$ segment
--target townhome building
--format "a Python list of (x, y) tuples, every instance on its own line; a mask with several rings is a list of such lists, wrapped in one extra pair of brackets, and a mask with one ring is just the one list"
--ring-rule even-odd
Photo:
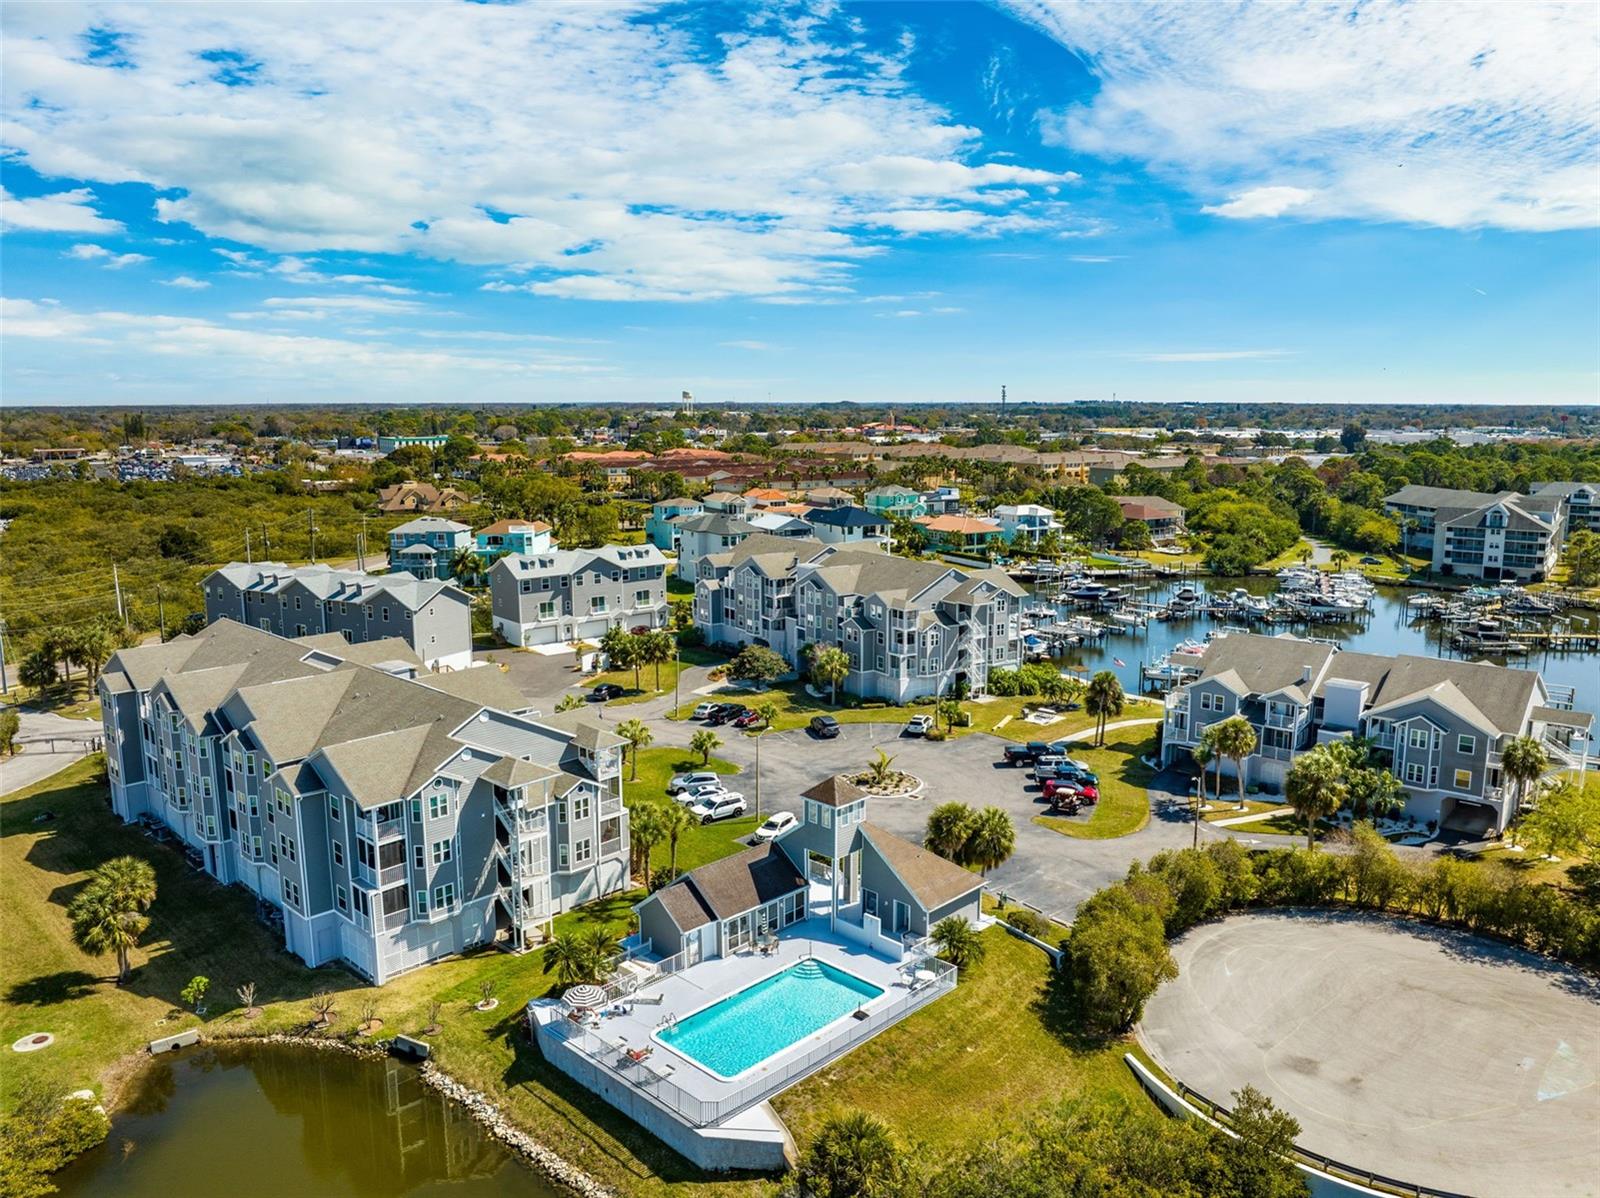
[(745, 538), (760, 531), (755, 525), (741, 516), (708, 509), (700, 513), (676, 518), (671, 522), (677, 531), (679, 550), (676, 572), (680, 580), (692, 584), (698, 581), (701, 560), (708, 555), (723, 552), (734, 547)]
[(350, 646), (334, 634), (289, 639), (231, 620), (219, 620), (196, 635), (119, 651), (98, 680), (112, 807), (122, 819), (156, 822), (170, 830), (198, 867), (223, 884), (240, 884), (258, 897), (288, 949), (311, 967), (338, 960), (374, 983), (481, 944), (520, 950), (543, 941), (555, 913), (628, 887), (628, 820), (621, 789), (622, 740), (579, 712), (543, 718), (523, 710), (521, 696), (497, 670), (428, 674), (398, 639)]
[(535, 554), (548, 552), (552, 547), (552, 530), (549, 524), (535, 520), (506, 519), (495, 522), (474, 532), (475, 551), (487, 566), (507, 554)]
[(805, 517), (811, 536), (822, 543), (888, 549), (892, 540), (892, 525), (887, 517), (852, 505), (811, 509)]
[[(1320, 743), (1355, 736), (1369, 738), (1408, 794), (1404, 813), (1420, 821), (1478, 831), (1502, 832), (1516, 813), (1518, 798), (1502, 771), (1501, 755), (1510, 739), (1531, 735), (1546, 749), (1552, 773), (1592, 764), (1588, 746), (1593, 714), (1573, 710), (1574, 691), (1546, 684), (1537, 671), (1461, 661), (1340, 651), (1335, 643), (1231, 632), (1208, 645), (1198, 679), (1169, 693), (1165, 701), (1162, 757), (1167, 764), (1187, 764), (1206, 727), (1240, 714), (1256, 729), (1257, 749), (1242, 763), (1246, 783), (1277, 794), (1294, 760)], [(1232, 763), (1222, 762), (1222, 773), (1236, 777)]]
[(396, 638), (432, 670), (464, 669), (472, 665), (471, 596), (450, 582), (401, 572), (381, 575), (333, 568), (323, 564), (296, 566), (273, 562), (233, 563), (213, 571), (202, 583), (207, 623), (230, 619), (289, 638), (331, 633), (354, 645)]
[(1563, 500), (1565, 511), (1566, 535), (1568, 539), (1575, 531), (1586, 530), (1600, 533), (1600, 483), (1562, 482), (1552, 482), (1535, 485), (1532, 492), (1535, 497), (1558, 496)]
[(670, 626), (670, 611), (666, 597), (666, 559), (653, 544), (635, 546), (609, 545), (594, 549), (554, 550), (538, 554), (511, 554), (500, 559), (489, 571), (492, 619), (496, 630), (508, 643), (522, 647), (598, 639), (611, 627), (658, 629)]
[(1547, 578), (1559, 558), (1559, 548), (1566, 536), (1567, 497), (1557, 489), (1526, 496), (1509, 491), (1494, 494), (1409, 484), (1384, 499), (1385, 510), (1399, 522), (1404, 550), (1428, 557), (1435, 572), (1489, 580), (1538, 581)]
[(1061, 525), (1053, 509), (1037, 504), (998, 505), (992, 510), (993, 519), (999, 524), (1002, 538), (1009, 543), (1023, 542), (1036, 544), (1046, 534), (1060, 529)]
[(679, 550), (679, 532), (675, 521), (678, 517), (700, 514), (704, 509), (700, 502), (686, 497), (677, 497), (659, 501), (653, 504), (651, 514), (646, 520), (645, 531), (647, 540), (663, 551), (674, 552)]
[(842, 648), (852, 664), (843, 688), (849, 693), (901, 702), (965, 686), (972, 693), (984, 692), (991, 668), (1015, 668), (1021, 661), (1019, 617), (1024, 591), (1001, 570), (966, 573), (943, 564), (904, 559), (873, 549), (828, 545), (812, 540), (751, 537), (728, 553), (703, 559), (704, 573), (696, 588), (693, 619), (709, 643), (736, 647), (759, 643), (775, 650), (797, 669), (803, 669), (810, 646)]
[(390, 530), (388, 537), (388, 561), (391, 570), (404, 570), (422, 578), (448, 579), (453, 576), (453, 563), (456, 553), (473, 545), (472, 530), (468, 525), (436, 516), (425, 516), (404, 523)]

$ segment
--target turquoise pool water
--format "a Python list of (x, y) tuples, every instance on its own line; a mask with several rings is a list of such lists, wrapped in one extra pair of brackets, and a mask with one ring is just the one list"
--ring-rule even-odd
[(662, 1042), (724, 1078), (732, 1078), (842, 1017), (885, 992), (879, 987), (810, 957), (761, 982), (720, 1000), (656, 1034)]

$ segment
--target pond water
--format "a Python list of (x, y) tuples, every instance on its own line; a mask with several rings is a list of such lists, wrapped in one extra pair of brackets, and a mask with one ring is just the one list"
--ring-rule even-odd
[(330, 1198), (441, 1198), (555, 1198), (566, 1193), (532, 1172), (480, 1129), (462, 1109), (423, 1085), (415, 1068), (398, 1061), (368, 1061), (333, 1052), (309, 1051), (285, 1045), (193, 1049), (154, 1060), (136, 1084), (128, 1108), (115, 1117), (109, 1139), (54, 1178), (67, 1198), (187, 1198), (223, 1194), (238, 1198), (314, 1195)]
[[(1464, 656), (1447, 646), (1443, 624), (1413, 621), (1405, 602), (1416, 590), (1394, 587), (1379, 587), (1370, 614), (1357, 622), (1266, 627), (1257, 625), (1255, 631), (1271, 634), (1282, 632), (1335, 640), (1345, 649), (1387, 655), (1403, 654), (1453, 658)], [(1110, 635), (1097, 643), (1069, 650), (1057, 659), (1063, 666), (1080, 666), (1092, 672), (1111, 668), (1129, 694), (1138, 693), (1141, 665), (1154, 661), (1184, 639), (1204, 640), (1208, 631), (1238, 622), (1203, 616), (1190, 620), (1169, 622), (1151, 621), (1145, 629), (1134, 628)], [(1492, 658), (1510, 666), (1539, 670), (1548, 685), (1573, 687), (1577, 708), (1594, 712), (1600, 707), (1600, 654), (1541, 653), (1508, 661)], [(1247, 579), (1209, 580), (1210, 588), (1226, 593), (1239, 586), (1256, 595), (1269, 595), (1278, 588), (1275, 578), (1260, 577)], [(1137, 585), (1140, 600), (1162, 604), (1182, 585), (1176, 581)], [(1598, 621), (1594, 612), (1568, 612), (1566, 627), (1575, 632), (1594, 631)], [(1058, 586), (1040, 587), (1034, 601), (1059, 590)], [(1207, 589), (1207, 579), (1195, 582), (1196, 589)], [(1483, 660), (1483, 654), (1469, 654), (1470, 660)]]

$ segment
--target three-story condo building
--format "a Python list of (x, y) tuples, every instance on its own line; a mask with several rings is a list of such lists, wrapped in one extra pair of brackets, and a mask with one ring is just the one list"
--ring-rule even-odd
[(227, 618), (289, 638), (335, 632), (354, 645), (398, 637), (432, 670), (467, 668), (471, 665), (470, 597), (456, 585), (434, 578), (420, 578), (405, 571), (384, 575), (334, 569), (326, 565), (291, 566), (276, 562), (233, 563), (215, 570), (202, 583), (208, 623)]
[[(1294, 759), (1323, 742), (1355, 736), (1369, 737), (1407, 792), (1406, 814), (1420, 820), (1502, 832), (1515, 814), (1518, 796), (1502, 772), (1501, 753), (1512, 738), (1532, 735), (1546, 751), (1552, 772), (1585, 767), (1593, 715), (1572, 709), (1573, 691), (1548, 686), (1537, 672), (1482, 663), (1340, 651), (1336, 645), (1290, 637), (1232, 633), (1214, 640), (1205, 651), (1200, 678), (1171, 692), (1164, 701), (1163, 760), (1169, 764), (1189, 763), (1205, 727), (1240, 714), (1255, 728), (1257, 748), (1243, 763), (1246, 783), (1279, 793)], [(1232, 763), (1222, 762), (1223, 773), (1233, 774)]]
[(454, 558), (459, 551), (473, 547), (472, 529), (465, 524), (435, 516), (422, 516), (391, 529), (388, 535), (388, 560), (391, 570), (404, 570), (422, 578), (436, 578), (447, 579), (453, 576)]
[(670, 611), (666, 597), (666, 559), (654, 544), (634, 546), (610, 545), (595, 549), (555, 550), (538, 554), (511, 554), (500, 559), (489, 572), (492, 617), (496, 630), (512, 645), (527, 646), (599, 639), (612, 626), (655, 629), (669, 627)]
[(702, 559), (703, 577), (696, 587), (693, 618), (710, 643), (737, 646), (755, 643), (771, 647), (798, 669), (804, 668), (807, 646), (838, 646), (848, 655), (852, 668), (843, 688), (850, 693), (902, 702), (917, 697), (943, 694), (964, 683), (973, 694), (984, 691), (992, 667), (1014, 668), (1021, 663), (1020, 609), (1024, 591), (999, 569), (967, 573), (941, 563), (913, 561), (870, 549), (826, 545), (809, 538), (775, 538), (755, 534), (729, 552)]
[(227, 619), (195, 635), (118, 652), (99, 680), (112, 806), (121, 818), (154, 820), (171, 829), (199, 866), (222, 883), (241, 883), (278, 914), (286, 948), (312, 966), (338, 959), (374, 982), (482, 943), (518, 948), (537, 943), (555, 913), (628, 887), (628, 817), (622, 803), (620, 739), (575, 713), (545, 718), (516, 712), (523, 700), (497, 670), (427, 675), (398, 639), (350, 646), (334, 633), (291, 640)]

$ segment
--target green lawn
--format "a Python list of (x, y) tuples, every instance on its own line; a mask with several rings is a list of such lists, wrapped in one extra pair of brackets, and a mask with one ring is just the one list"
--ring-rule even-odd
[(65, 718), (89, 721), (100, 721), (102, 714), (97, 690), (86, 677), (79, 675), (66, 684), (58, 685), (43, 692), (14, 682), (5, 698), (6, 703), (17, 706), (27, 706)]
[[(648, 748), (639, 754), (638, 781), (629, 780), (632, 768), (625, 774), (625, 797), (630, 802), (651, 799), (665, 799), (667, 783), (674, 774), (698, 770), (708, 770), (721, 774), (738, 774), (739, 766), (714, 756), (707, 764), (701, 764), (699, 755), (677, 747)], [(677, 863), (680, 870), (692, 869), (746, 847), (737, 841), (753, 832), (760, 820), (753, 814), (738, 819), (721, 821), (708, 825), (695, 825), (679, 839)], [(670, 846), (663, 842), (652, 849), (651, 870), (670, 864)], [(747, 800), (754, 806), (754, 791), (745, 791)], [(730, 781), (730, 788), (740, 789), (739, 784)]]
[[(1269, 802), (1251, 799), (1247, 799), (1243, 810), (1238, 809), (1236, 791), (1229, 790), (1230, 780), (1225, 778), (1223, 798), (1219, 801), (1213, 793), (1208, 801), (1211, 809), (1202, 811), (1201, 817), (1203, 821), (1209, 823), (1266, 812), (1280, 812), (1284, 810), (1283, 802)], [(1252, 828), (1258, 825), (1254, 822), (1243, 826)]]
[(624, 706), (656, 698), (674, 691), (680, 669), (692, 666), (711, 666), (725, 663), (727, 659), (702, 648), (683, 648), (678, 659), (662, 663), (658, 670), (654, 664), (641, 667), (637, 674), (639, 688), (635, 688), (635, 673), (634, 669), (605, 671), (583, 678), (583, 685), (591, 687), (603, 683), (611, 683), (622, 687), (626, 694), (609, 702), (607, 706)]
[[(700, 702), (711, 701), (739, 702), (755, 709), (770, 701), (778, 707), (778, 714), (772, 725), (774, 731), (784, 731), (805, 727), (814, 715), (829, 714), (841, 723), (902, 723), (915, 714), (935, 714), (932, 704), (899, 706), (862, 701), (840, 693), (841, 704), (836, 706), (825, 700), (812, 698), (800, 684), (779, 684), (764, 690), (753, 690), (732, 683), (709, 695), (696, 695), (668, 714), (668, 719), (687, 720)], [(738, 734), (737, 730), (725, 728), (719, 731), (725, 736)]]
[(1073, 756), (1087, 762), (1100, 779), (1099, 799), (1086, 823), (1062, 817), (1036, 816), (1034, 822), (1066, 836), (1087, 839), (1108, 839), (1128, 835), (1143, 828), (1151, 817), (1147, 786), (1155, 773), (1138, 758), (1154, 750), (1156, 742), (1153, 736), (1143, 735), (1144, 730), (1135, 728), (1110, 733), (1105, 746), (1074, 748)]
[(1023, 1115), (1060, 1098), (1088, 1090), (1135, 1095), (1136, 1086), (1122, 1059), (1126, 1044), (1081, 1038), (1067, 1015), (1062, 993), (1049, 985), (1052, 974), (1045, 953), (996, 927), (982, 934), (987, 951), (983, 962), (963, 975), (955, 992), (939, 999), (772, 1101), (802, 1147), (831, 1112), (854, 1106), (884, 1119), (906, 1139), (944, 1150), (990, 1135), (997, 1121)]
[[(1028, 723), (1022, 719), (1023, 708), (1037, 706), (1046, 702), (1037, 696), (1025, 697), (993, 698), (964, 704), (965, 710), (970, 713), (973, 722), (968, 731), (987, 732), (1015, 742), (1046, 741), (1081, 732), (1095, 726), (1095, 717), (1082, 710), (1065, 713), (1061, 719), (1049, 725)], [(1124, 712), (1108, 722), (1160, 717), (1162, 709), (1160, 701), (1127, 696)]]

